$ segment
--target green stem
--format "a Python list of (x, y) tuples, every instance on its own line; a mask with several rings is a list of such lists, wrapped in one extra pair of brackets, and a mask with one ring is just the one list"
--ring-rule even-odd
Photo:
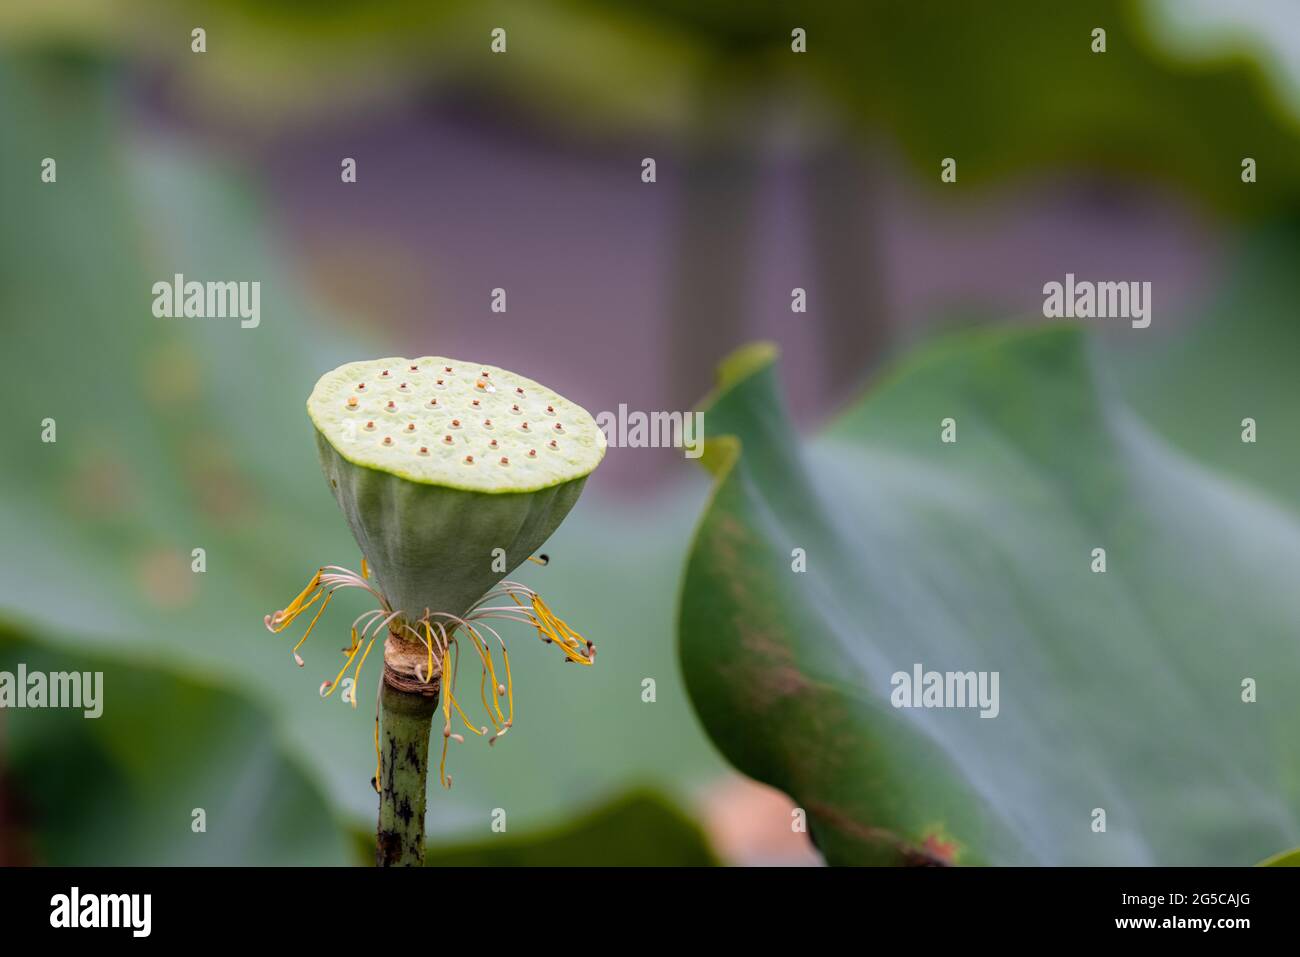
[(397, 690), (384, 680), (381, 693), (381, 773), (376, 862), (378, 866), (422, 866), (424, 859), (425, 837), (424, 828), (430, 732), (433, 715), (439, 702), (436, 691), (431, 695)]

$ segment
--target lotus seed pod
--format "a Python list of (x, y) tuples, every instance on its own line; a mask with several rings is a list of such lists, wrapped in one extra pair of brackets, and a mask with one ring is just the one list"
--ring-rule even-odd
[(373, 581), (393, 609), (410, 622), (431, 611), (461, 615), (546, 541), (573, 507), (587, 478), (604, 456), (607, 440), (588, 412), (539, 383), (500, 368), (427, 355), (416, 359), (390, 358), (348, 363), (320, 377), (306, 405), (315, 429), (322, 470), (372, 572)]

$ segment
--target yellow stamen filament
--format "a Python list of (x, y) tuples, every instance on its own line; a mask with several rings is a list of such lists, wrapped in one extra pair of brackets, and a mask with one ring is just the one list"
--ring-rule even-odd
[(429, 621), (426, 619), (424, 623), (427, 638), (426, 645), (428, 652), (428, 659), (426, 675), (425, 679), (426, 683), (431, 681), (433, 674), (433, 645), (434, 639)]
[(354, 709), (356, 706), (356, 695), (355, 690), (359, 685), (360, 674), (370, 651), (373, 647), (378, 636), (376, 635), (370, 639), (363, 654), (354, 674), (353, 684), (354, 684), (351, 703)]
[(460, 716), (466, 727), (470, 732), (478, 736), (482, 736), (486, 733), (485, 729), (476, 726), (471, 723), (468, 717), (453, 696), (450, 700), (452, 705)]
[(493, 717), (491, 709), (487, 699), (486, 692), (487, 671), (485, 667), (482, 671), (480, 687), (480, 697), (485, 711), (488, 713), (489, 719), (492, 723), (494, 728), (497, 726), (495, 717)]
[(292, 653), (301, 668), (302, 660), (298, 655), (298, 650), (306, 641), (332, 598), (334, 593), (331, 590), (326, 596), (320, 607), (316, 613), (303, 636), (293, 648)]
[(314, 593), (309, 600), (295, 607), (291, 606), (276, 613), (269, 618), (268, 626), (273, 633), (279, 633), (283, 631), (301, 614), (315, 604), (325, 592), (321, 589)]
[(374, 780), (374, 788), (377, 793), (382, 793), (382, 755), (380, 743), (380, 725), (379, 702), (377, 696), (374, 732), (374, 744), (376, 756), (376, 772)]
[(319, 584), (323, 569), (318, 569), (307, 585), (294, 600), (289, 606), (289, 610), (297, 610), (303, 601)]
[(525, 615), (537, 630), (542, 641), (548, 640), (559, 645), (569, 659), (580, 664), (591, 665), (594, 661), (586, 641), (548, 608), (539, 595), (532, 593), (531, 610), (512, 592), (511, 596), (517, 604), (525, 609)]
[(351, 665), (360, 650), (360, 644), (356, 640), (356, 632), (353, 628), (353, 645), (344, 665), (334, 680), (331, 684), (329, 689), (323, 697), (327, 698), (331, 696), (338, 687), (343, 675)]
[(318, 588), (323, 570), (319, 568), (307, 585), (291, 603), (284, 609), (269, 617), (266, 625), (275, 633), (281, 632), (303, 611), (312, 605), (324, 592)]
[(452, 684), (454, 668), (450, 672), (447, 666), (447, 659), (451, 652), (451, 646), (447, 643), (443, 644), (443, 690), (444, 734), (439, 770), (440, 782), (444, 788), (449, 788), (450, 784), (445, 773), (446, 761), (451, 723), (451, 705), (453, 701)]
[(502, 651), (506, 672), (506, 683), (508, 706), (508, 711), (507, 726), (512, 726), (514, 716), (513, 699), (512, 678), (508, 654), (503, 646)]
[[(484, 647), (485, 642), (481, 642), (480, 637), (475, 629), (467, 624), (466, 629), (484, 665), (483, 680), (481, 684), (481, 695), (485, 709), (489, 711), (489, 717), (495, 727), (500, 727), (499, 721), (504, 723), (505, 717), (501, 712), (495, 694), (490, 707), (486, 695), (486, 679), (490, 674), (494, 691), (498, 684), (490, 651)], [(496, 717), (492, 717), (495, 709)]]
[[(529, 588), (507, 580), (479, 600), (464, 617), (425, 611), (425, 617), (408, 625), (400, 621), (398, 625), (427, 647), (425, 683), (440, 674), (444, 723), (439, 779), (447, 789), (453, 784), (446, 768), (449, 743), (453, 738), (463, 744), (465, 737), (452, 731), (453, 711), (473, 736), (486, 737), (491, 745), (514, 726), (513, 672), (505, 644), (488, 621), (495, 618), (532, 624), (542, 642), (558, 645), (568, 660), (592, 666), (596, 648), (550, 609), (543, 599)], [(363, 555), (360, 576), (336, 565), (320, 567), (289, 605), (264, 619), (269, 630), (279, 634), (313, 605), (318, 605), (303, 635), (293, 647), (293, 657), (302, 666), (298, 651), (312, 634), (336, 592), (341, 587), (362, 587), (377, 598), (381, 606), (361, 616), (351, 626), (349, 646), (341, 650), (346, 658), (334, 680), (321, 683), (321, 698), (332, 696), (350, 669), (354, 669), (352, 687), (345, 697), (354, 708), (362, 671), (376, 642), (403, 613), (392, 610), (382, 595), (369, 583), (370, 569)], [(462, 648), (461, 636), (466, 636), (480, 662), (480, 699), (492, 728), (473, 723), (455, 694)], [(374, 738), (376, 753), (375, 789), (382, 792), (381, 697), (377, 695)], [(499, 674), (491, 641), (499, 645), (504, 675)], [(490, 601), (508, 596), (514, 604), (495, 607)], [(535, 564), (546, 565), (549, 559), (529, 556)]]

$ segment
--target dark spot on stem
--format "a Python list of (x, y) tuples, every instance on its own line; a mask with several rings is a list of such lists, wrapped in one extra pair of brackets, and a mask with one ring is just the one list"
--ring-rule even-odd
[(400, 835), (391, 830), (380, 830), (377, 836), (377, 844), (376, 865), (382, 867), (391, 867), (400, 863), (402, 855), (402, 840)]

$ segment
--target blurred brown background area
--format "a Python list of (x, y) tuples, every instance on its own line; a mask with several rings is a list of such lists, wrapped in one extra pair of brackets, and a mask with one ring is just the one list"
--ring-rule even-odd
[[(448, 6), (424, 34), (417, 15), (408, 34), (377, 24), (374, 35), (345, 43), (334, 32), (288, 5), (196, 7), (191, 15), (265, 38), (267, 61), (274, 37), (280, 62), (246, 64), (220, 41), (208, 52), (204, 80), (174, 51), (138, 62), (132, 73), (134, 121), (151, 135), (179, 136), (233, 162), (258, 185), (270, 218), (306, 284), (331, 305), (330, 312), (392, 343), (433, 340), (446, 355), (490, 354), (524, 369), (542, 357), (547, 375), (575, 384), (574, 397), (592, 408), (687, 409), (711, 387), (714, 365), (739, 343), (765, 337), (780, 344), (792, 408), (805, 425), (822, 421), (903, 348), (938, 328), (987, 320), (1032, 319), (1040, 312), (1044, 276), (1133, 274), (1151, 278), (1166, 316), (1181, 317), (1213, 284), (1221, 247), (1216, 210), (1153, 173), (1127, 117), (1079, 121), (1079, 150), (1048, 142), (1052, 163), (1018, 158), (1019, 149), (1085, 109), (1105, 110), (1107, 91), (1089, 91), (1087, 23), (1106, 21), (1113, 44), (1141, 36), (1153, 12), (1128, 3), (1081, 12), (1058, 23), (1026, 10), (1008, 10), (1005, 30), (944, 4), (919, 4), (911, 17), (873, 3), (839, 23), (778, 5), (596, 4)], [(1076, 33), (1079, 56), (1061, 57), (1030, 93), (1051, 110), (1053, 81), (1068, 87), (1056, 120), (1041, 122), (1020, 100), (998, 95), (1031, 75), (1034, 60), (971, 83), (970, 76), (1037, 31), (1045, 49)], [(605, 492), (671, 479), (672, 456), (647, 450), (635, 465), (615, 459), (594, 481)], [(884, 79), (915, 88), (873, 112), (840, 88), (857, 70), (865, 85)], [(857, 29), (917, 63), (856, 64), (841, 48)], [(331, 70), (318, 89), (303, 80), (277, 88), (281, 73), (319, 79), (311, 63), (335, 42), (359, 71)], [(950, 34), (971, 59), (943, 61), (914, 44)], [(989, 168), (972, 163), (962, 147), (995, 138), (1001, 128), (1005, 145)], [(934, 116), (893, 117), (909, 96), (946, 104)], [(791, 24), (811, 30), (809, 54), (789, 52)], [(358, 160), (358, 183), (340, 186), (340, 158)], [(507, 26), (507, 53), (491, 53), (489, 29)], [(958, 182), (940, 184), (940, 161), (958, 159)], [(490, 292), (507, 290), (509, 315), (489, 311)], [(615, 52), (644, 46), (643, 60), (614, 65)], [(808, 313), (791, 313), (793, 288), (807, 290)], [(644, 157), (657, 161), (657, 183), (640, 181)], [(967, 130), (971, 110), (988, 114), (982, 134)], [(402, 4), (383, 4), (395, 24), (409, 12)], [(173, 41), (188, 19), (169, 11)], [(600, 56), (590, 46), (599, 38), (614, 41)], [(921, 139), (941, 149), (917, 155)]]

